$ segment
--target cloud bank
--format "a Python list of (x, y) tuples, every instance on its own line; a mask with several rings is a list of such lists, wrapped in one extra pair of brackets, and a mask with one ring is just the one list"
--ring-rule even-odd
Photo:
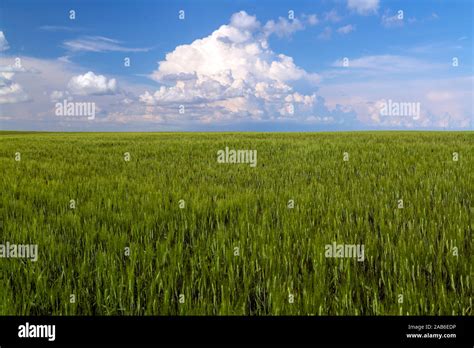
[(151, 78), (161, 84), (161, 88), (151, 92), (147, 91), (140, 96), (140, 101), (150, 107), (155, 107), (159, 114), (176, 114), (180, 106), (185, 108), (183, 114), (195, 119), (207, 122), (230, 119), (270, 120), (287, 119), (316, 120), (315, 110), (318, 103), (324, 102), (317, 98), (315, 94), (308, 95), (298, 92), (293, 85), (297, 83), (309, 86), (315, 91), (320, 78), (318, 74), (308, 72), (296, 65), (292, 57), (274, 52), (270, 49), (268, 39), (272, 34), (281, 37), (288, 36), (308, 25), (316, 25), (318, 21), (315, 15), (305, 15), (300, 19), (288, 20), (280, 17), (278, 21), (272, 20), (263, 25), (253, 16), (243, 11), (233, 14), (228, 25), (223, 25), (208, 36), (194, 41), (190, 44), (178, 46), (158, 63), (158, 68), (151, 74)]

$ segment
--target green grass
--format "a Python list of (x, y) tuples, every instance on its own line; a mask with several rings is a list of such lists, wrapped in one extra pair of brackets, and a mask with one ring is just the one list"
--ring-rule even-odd
[[(473, 154), (474, 132), (242, 133), (0, 133), (0, 242), (39, 244), (38, 262), (22, 259), (0, 259), (0, 315), (121, 315), (408, 315), (472, 315), (473, 215)], [(258, 151), (258, 163), (255, 169), (246, 164), (218, 164), (216, 153), (227, 146), (237, 149), (254, 149)], [(325, 258), (325, 245), (333, 243), (365, 244), (365, 260)], [(295, 209), (287, 209), (289, 199), (295, 200)], [(76, 200), (76, 209), (69, 209), (70, 199)], [(398, 199), (403, 199), (404, 209), (397, 209)], [(125, 151), (131, 154), (130, 162), (123, 160)], [(343, 161), (343, 152), (349, 152), (350, 161)], [(452, 152), (459, 152), (459, 161), (453, 161)], [(15, 152), (21, 152), (21, 161), (15, 161)], [(77, 303), (70, 303), (70, 294), (75, 294)], [(185, 200), (186, 208), (180, 209), (178, 201)], [(294, 303), (289, 303), (289, 294), (294, 294)], [(179, 294), (184, 294), (184, 303), (179, 302)], [(241, 255), (234, 256), (236, 246)], [(130, 256), (124, 254), (129, 246)]]

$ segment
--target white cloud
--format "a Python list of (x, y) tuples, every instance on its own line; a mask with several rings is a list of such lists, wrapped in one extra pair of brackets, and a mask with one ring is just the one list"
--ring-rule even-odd
[(302, 17), (306, 18), (308, 24), (312, 26), (317, 25), (319, 22), (319, 20), (316, 14), (312, 14), (308, 15), (305, 15)]
[(62, 101), (66, 99), (67, 100), (71, 100), (73, 99), (69, 92), (68, 91), (54, 90), (53, 90), (50, 95), (50, 100), (53, 102)]
[(332, 29), (329, 27), (325, 27), (325, 29), (318, 35), (318, 39), (325, 40), (329, 40), (331, 38), (332, 34)]
[[(292, 57), (274, 53), (268, 46), (268, 36), (274, 33), (280, 36), (289, 34), (304, 27), (303, 20), (307, 23), (315, 22), (311, 16), (305, 16), (302, 21), (296, 19), (291, 22), (281, 18), (276, 22), (270, 21), (262, 26), (255, 17), (242, 11), (233, 15), (228, 25), (223, 25), (209, 36), (186, 45), (182, 45), (166, 55), (165, 60), (159, 62), (158, 69), (152, 73), (151, 77), (164, 85), (154, 92), (147, 91), (140, 96), (140, 101), (146, 105), (159, 107), (162, 114), (167, 112), (162, 108), (168, 108), (168, 112), (176, 113), (178, 104), (187, 104), (186, 115), (203, 120), (215, 120), (233, 117), (244, 117), (253, 119), (270, 118), (284, 106), (284, 99), (294, 93), (292, 83), (299, 80), (311, 86), (319, 81), (319, 75), (309, 73), (295, 64)], [(295, 111), (301, 111), (314, 97), (309, 96), (293, 99)]]
[(4, 31), (0, 31), (0, 52), (4, 51), (9, 49), (9, 45), (3, 32)]
[(373, 14), (377, 12), (379, 5), (379, 0), (348, 0), (347, 3), (347, 7), (352, 10), (358, 13), (358, 14), (365, 15)]
[(341, 34), (347, 34), (355, 30), (355, 26), (354, 26), (350, 24), (345, 26), (344, 26), (337, 29), (337, 32)]
[[(51, 107), (51, 102), (49, 98), (50, 89), (54, 88), (58, 89), (63, 87), (64, 80), (68, 75), (63, 68), (63, 64), (50, 60), (43, 60), (24, 56), (16, 57), (2, 55), (0, 58), (0, 75), (4, 78), (0, 78), (1, 84), (0, 88), (2, 96), (1, 100), (0, 117), (8, 117), (15, 122), (19, 120), (27, 120), (25, 124), (30, 124), (41, 119), (38, 114), (43, 113)], [(16, 64), (21, 63), (20, 67)], [(27, 103), (24, 101), (32, 101)]]
[[(0, 104), (13, 104), (28, 101), (29, 97), (18, 82), (12, 81), (16, 73), (25, 71), (24, 67), (13, 65), (0, 65)], [(8, 43), (2, 31), (0, 31), (0, 52), (8, 49), (9, 47)]]
[(241, 12), (234, 13), (231, 17), (230, 22), (230, 26), (239, 29), (244, 30), (248, 30), (252, 31), (257, 29), (260, 27), (260, 23), (257, 20), (255, 16), (250, 16), (244, 11), (239, 11)]
[(113, 94), (117, 92), (117, 84), (115, 79), (108, 79), (102, 75), (96, 75), (90, 71), (83, 75), (73, 76), (70, 80), (67, 86), (72, 94), (81, 95), (100, 95)]
[(76, 32), (83, 31), (84, 29), (79, 27), (71, 26), (62, 26), (48, 25), (44, 25), (39, 27), (40, 30), (52, 32)]
[(332, 11), (326, 12), (324, 14), (324, 18), (326, 21), (333, 22), (335, 23), (340, 21), (342, 19), (341, 16), (340, 17), (335, 9), (330, 10)]
[[(443, 65), (432, 63), (412, 57), (395, 55), (374, 55), (370, 56), (365, 56), (353, 59), (349, 59), (349, 69), (345, 69), (348, 73), (352, 73), (347, 70), (355, 69), (362, 70), (369, 73), (371, 72), (378, 73), (382, 71), (388, 73), (399, 73), (418, 72), (436, 68), (442, 68)], [(342, 68), (344, 61), (341, 59), (333, 62), (332, 66)]]
[[(391, 127), (412, 128), (438, 128), (443, 127), (465, 129), (470, 126), (474, 97), (472, 89), (473, 77), (437, 78), (431, 78), (419, 80), (404, 80), (390, 79), (391, 83), (387, 83), (386, 75), (378, 74), (377, 77), (361, 82), (349, 82), (345, 80), (339, 83), (328, 84), (320, 87), (320, 94), (323, 95), (329, 107), (334, 107), (338, 105), (344, 105), (348, 107), (347, 111), (354, 110), (357, 114), (359, 120), (365, 124), (383, 128)], [(390, 100), (397, 102), (410, 103), (420, 103), (420, 116), (416, 119), (412, 117), (382, 116), (380, 112), (384, 101)]]
[[(336, 69), (321, 73), (326, 83), (320, 86), (319, 92), (325, 99), (329, 107), (344, 105), (346, 111), (354, 110), (357, 114), (359, 121), (365, 124), (385, 129), (393, 127), (414, 129), (419, 128), (425, 128), (434, 129), (442, 127), (465, 129), (469, 127), (473, 107), (472, 76), (460, 77), (449, 76), (450, 72), (449, 64), (435, 62), (412, 56), (388, 55), (374, 55), (348, 59), (349, 67), (343, 67), (343, 60), (337, 60), (332, 64)], [(388, 100), (403, 103), (420, 103), (420, 117), (389, 117), (381, 115), (382, 102)]]
[(381, 21), (382, 25), (387, 28), (403, 26), (404, 22), (402, 12), (400, 15), (398, 12), (392, 15), (391, 16), (387, 10), (382, 16)]
[[(319, 84), (319, 75), (310, 73), (298, 65), (291, 56), (275, 53), (269, 46), (269, 35), (285, 37), (318, 22), (304, 15), (293, 21), (281, 19), (261, 24), (254, 16), (241, 12), (232, 16), (229, 24), (220, 27), (208, 36), (185, 45), (178, 46), (163, 59), (151, 76), (159, 85), (155, 88), (148, 85), (126, 84), (125, 78), (120, 80), (120, 90), (115, 79), (91, 72), (81, 75), (85, 70), (66, 59), (46, 60), (22, 57), (24, 69), (13, 67), (15, 57), (0, 56), (0, 85), (0, 120), (23, 119), (28, 124), (60, 125), (64, 121), (54, 116), (54, 101), (71, 98), (96, 102), (103, 112), (93, 121), (106, 127), (119, 124), (146, 130), (149, 124), (157, 124), (188, 129), (193, 124), (226, 124), (235, 125), (239, 122), (270, 121), (292, 122), (353, 125), (357, 122), (383, 127), (442, 127), (447, 122), (456, 127), (468, 127), (472, 111), (472, 78), (442, 78), (450, 64), (439, 64), (409, 56), (391, 55), (363, 56), (349, 60), (349, 68), (342, 68), (342, 61), (334, 62), (331, 71), (335, 76), (328, 76), (323, 72), (325, 85)], [(389, 99), (405, 102), (420, 102), (422, 106), (420, 120), (380, 116), (380, 101)], [(336, 28), (327, 26), (325, 30), (329, 37)], [(185, 115), (177, 111), (180, 104), (185, 105)], [(343, 25), (336, 32), (347, 31)], [(30, 99), (32, 103), (19, 103)]]
[(295, 32), (304, 29), (304, 25), (300, 20), (296, 18), (290, 21), (284, 18), (280, 17), (278, 21), (271, 20), (266, 23), (264, 27), (264, 31), (269, 35), (274, 33), (280, 37), (289, 36)]
[(303, 14), (301, 19), (295, 18), (291, 20), (281, 17), (275, 22), (274, 20), (270, 20), (264, 25), (263, 30), (267, 36), (275, 34), (279, 37), (287, 37), (291, 36), (294, 32), (302, 30), (308, 25), (311, 26), (318, 25), (319, 21), (316, 15), (314, 14), (309, 15)]
[(450, 101), (456, 98), (456, 96), (452, 91), (446, 90), (431, 90), (426, 94), (426, 98), (429, 100), (433, 102), (445, 102)]
[(58, 101), (64, 98), (65, 92), (63, 91), (54, 90), (50, 95), (51, 101)]
[(29, 100), (28, 95), (24, 91), (21, 85), (17, 83), (12, 81), (13, 73), (8, 73), (2, 72), (0, 75), (0, 104), (7, 104), (23, 102)]
[[(23, 68), (15, 68), (16, 56), (0, 55), (0, 73), (5, 73), (24, 89), (24, 94), (19, 93), (18, 87), (13, 87), (8, 90), (8, 97), (5, 92), (1, 101), (8, 104), (2, 104), (0, 108), (0, 115), (2, 126), (9, 127), (13, 129), (32, 129), (55, 130), (73, 129), (78, 130), (119, 129), (114, 127), (121, 119), (108, 116), (120, 113), (130, 121), (131, 125), (135, 122), (146, 122), (144, 106), (138, 102), (138, 95), (144, 91), (147, 85), (127, 82), (125, 78), (120, 81), (120, 88), (116, 85), (116, 94), (84, 95), (73, 95), (67, 89), (68, 82), (84, 70), (76, 64), (56, 59), (41, 59), (25, 56), (19, 56)], [(94, 102), (96, 106), (96, 117), (94, 121), (79, 119), (64, 119), (55, 115), (55, 105), (57, 101), (73, 99), (78, 102)], [(107, 89), (113, 88), (110, 78), (106, 78)], [(122, 102), (124, 98), (129, 98), (127, 103)], [(104, 128), (94, 128), (99, 124)], [(146, 129), (147, 125), (137, 129)]]
[(122, 46), (120, 41), (100, 36), (86, 36), (76, 39), (72, 40), (68, 40), (63, 43), (63, 46), (67, 49), (72, 52), (77, 52), (81, 51), (90, 52), (145, 52), (150, 50), (150, 48), (131, 48)]

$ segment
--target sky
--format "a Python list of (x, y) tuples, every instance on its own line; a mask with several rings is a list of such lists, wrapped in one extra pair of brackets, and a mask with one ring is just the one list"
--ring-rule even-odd
[(416, 1), (364, 0), (252, 0), (217, 0), (171, 1), (133, 0), (65, 1), (1, 0), (0, 5), (0, 130), (91, 131), (327, 131), (373, 130), (472, 130), (474, 113), (473, 32), (473, 2), (469, 0), (420, 0)]

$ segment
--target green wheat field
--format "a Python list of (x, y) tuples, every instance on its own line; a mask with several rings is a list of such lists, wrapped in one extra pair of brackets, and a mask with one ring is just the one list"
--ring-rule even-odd
[[(0, 257), (0, 315), (448, 315), (472, 315), (473, 274), (474, 184), (474, 132), (357, 132), (335, 133), (33, 133), (0, 131), (0, 243), (38, 244), (38, 260)], [(257, 165), (217, 163), (217, 151), (228, 148), (258, 150)], [(361, 262), (354, 258), (327, 258), (324, 247), (332, 242), (365, 245), (365, 260)]]

